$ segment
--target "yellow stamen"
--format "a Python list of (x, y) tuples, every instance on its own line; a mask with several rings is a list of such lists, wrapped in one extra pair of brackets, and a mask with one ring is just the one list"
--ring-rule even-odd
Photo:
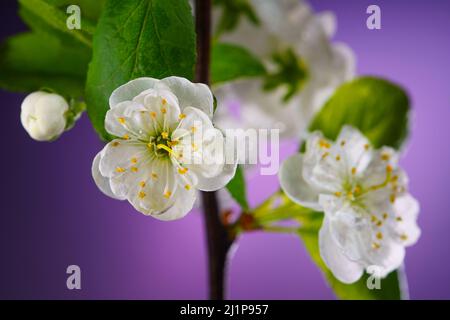
[(179, 118), (180, 120), (186, 118), (186, 115), (182, 113), (179, 115)]
[(167, 101), (164, 97), (162, 100), (162, 104), (165, 105), (167, 104)]
[(125, 140), (129, 140), (130, 138), (128, 134), (125, 134), (122, 138)]
[(156, 118), (156, 114), (157, 116), (156, 112), (152, 111), (151, 113), (150, 111), (150, 115), (152, 118)]
[(182, 175), (186, 173), (187, 173), (188, 169), (189, 168), (179, 168), (178, 170), (179, 174), (183, 174)]
[(161, 135), (163, 139), (168, 139), (169, 134), (166, 132), (162, 132)]
[(329, 156), (329, 152), (325, 152), (322, 156), (322, 159), (324, 159), (328, 157)]
[(364, 147), (365, 150), (368, 150), (369, 148), (369, 144), (365, 144)]
[(343, 194), (342, 193), (338, 191), (339, 192), (335, 192), (335, 196), (338, 197), (339, 197)]
[(191, 186), (188, 184), (186, 184), (185, 187), (186, 190), (190, 190)]
[(198, 130), (197, 129), (195, 126), (193, 126), (190, 128), (193, 134), (194, 133)]
[(166, 191), (164, 194), (165, 199), (166, 198), (170, 198), (171, 194), (171, 192), (170, 191)]
[(382, 216), (385, 221), (388, 217), (388, 214), (387, 213), (383, 213), (383, 215)]
[(345, 146), (346, 142), (345, 140), (342, 140), (340, 144), (342, 147)]
[(354, 166), (351, 170), (352, 175), (355, 175), (357, 170)]
[(388, 161), (390, 159), (390, 155), (386, 153), (384, 153), (381, 155), (381, 159), (384, 161)]
[(381, 247), (379, 243), (375, 242), (372, 243), (372, 248), (375, 249), (379, 249)]
[(180, 142), (176, 141), (168, 141), (167, 144), (170, 148), (171, 147), (176, 145)]
[(390, 202), (393, 203), (396, 201), (396, 195), (395, 194), (391, 194), (390, 197)]
[(337, 155), (336, 157), (336, 161), (340, 161), (341, 159), (340, 155)]
[(380, 232), (379, 231), (376, 235), (376, 238), (380, 240), (383, 238), (383, 234)]
[(321, 139), (319, 142), (319, 146), (323, 148), (329, 149), (331, 147), (330, 143), (325, 140)]
[(139, 184), (141, 188), (144, 188), (146, 185), (145, 181), (141, 181)]
[(383, 223), (381, 220), (378, 220), (376, 224), (377, 227), (381, 227)]
[(132, 158), (130, 159), (131, 163), (136, 164), (138, 161), (138, 159), (136, 158)]
[(402, 234), (400, 237), (401, 240), (406, 241), (408, 238), (409, 237), (405, 234)]
[(116, 172), (121, 173), (125, 172), (125, 169), (121, 167), (117, 167), (116, 170)]
[(158, 176), (156, 173), (151, 173), (151, 176), (153, 180), (157, 180)]
[(171, 155), (176, 155), (174, 151), (170, 148), (167, 146), (163, 144), (159, 144), (155, 147), (157, 147), (157, 149), (162, 149), (166, 151)]
[(398, 216), (397, 218), (396, 216), (396, 221), (400, 222), (403, 221), (402, 217)]
[(386, 168), (386, 172), (391, 173), (393, 171), (393, 167), (391, 165), (387, 165)]
[(139, 198), (143, 199), (144, 197), (145, 199), (146, 193), (142, 191), (141, 191), (138, 193)]
[(125, 118), (123, 117), (119, 117), (118, 119), (119, 123), (124, 124), (125, 124)]
[(116, 141), (115, 140), (112, 144), (113, 147), (116, 147), (120, 145), (120, 143)]
[(164, 114), (168, 113), (167, 112), (167, 109), (165, 108), (161, 108), (161, 112)]

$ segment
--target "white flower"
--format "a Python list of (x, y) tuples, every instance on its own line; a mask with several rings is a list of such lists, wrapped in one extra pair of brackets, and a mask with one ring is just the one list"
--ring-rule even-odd
[(398, 155), (392, 148), (384, 147), (379, 150), (373, 150), (366, 138), (356, 129), (346, 126), (342, 130), (335, 143), (326, 139), (319, 133), (314, 133), (308, 138), (305, 155), (297, 154), (287, 159), (282, 165), (279, 176), (282, 188), (291, 199), (304, 206), (324, 212), (325, 216), (319, 235), (320, 254), (325, 263), (337, 279), (346, 283), (353, 283), (360, 278), (364, 270), (371, 266), (377, 266), (382, 278), (402, 264), (405, 253), (404, 247), (414, 244), (421, 234), (416, 222), (419, 211), (419, 204), (407, 191), (408, 180), (406, 174), (398, 165)]
[[(354, 76), (355, 70), (355, 59), (352, 51), (345, 45), (341, 43), (331, 43), (330, 38), (335, 34), (336, 24), (334, 14), (327, 12), (315, 15), (305, 2), (297, 0), (250, 0), (260, 20), (260, 25), (254, 25), (243, 18), (236, 30), (230, 34), (225, 34), (221, 40), (238, 44), (245, 47), (263, 60), (270, 74), (277, 73), (279, 66), (274, 61), (274, 55), (286, 60), (285, 71), (290, 70), (290, 86), (297, 86), (288, 99), (283, 99), (289, 90), (286, 84), (274, 87), (269, 90), (263, 88), (267, 83), (263, 80), (247, 79), (217, 88), (215, 92), (219, 102), (226, 105), (237, 100), (241, 105), (241, 119), (243, 127), (277, 128), (281, 130), (281, 136), (285, 138), (301, 136), (313, 115), (326, 101), (337, 87)], [(299, 73), (295, 79), (291, 79), (293, 67), (298, 68)], [(221, 118), (217, 121), (221, 125)]]
[(57, 94), (38, 91), (30, 94), (23, 100), (21, 107), (21, 123), (30, 136), (37, 141), (50, 141), (62, 134), (66, 126), (66, 113), (69, 108), (69, 105), (63, 97)]
[[(99, 188), (108, 196), (122, 200), (127, 200), (139, 211), (146, 215), (150, 215), (161, 220), (173, 220), (183, 217), (192, 209), (196, 196), (196, 190), (211, 191), (224, 187), (234, 175), (236, 166), (233, 150), (225, 150), (226, 155), (222, 154), (225, 139), (221, 131), (214, 128), (211, 121), (213, 113), (213, 96), (208, 87), (202, 84), (194, 84), (184, 78), (170, 77), (164, 79), (142, 78), (136, 79), (116, 89), (112, 94), (109, 101), (110, 106), (105, 119), (105, 127), (108, 132), (118, 138), (108, 143), (94, 159), (92, 170), (93, 177)], [(233, 162), (229, 165), (229, 159), (223, 159), (231, 153)]]

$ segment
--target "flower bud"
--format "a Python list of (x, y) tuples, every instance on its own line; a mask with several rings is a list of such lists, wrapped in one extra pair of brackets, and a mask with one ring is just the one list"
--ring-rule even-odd
[(25, 98), (21, 106), (21, 123), (30, 136), (35, 140), (40, 141), (50, 141), (62, 134), (66, 126), (66, 121), (65, 112), (69, 109), (69, 105), (63, 97), (57, 94), (38, 91), (30, 94)]

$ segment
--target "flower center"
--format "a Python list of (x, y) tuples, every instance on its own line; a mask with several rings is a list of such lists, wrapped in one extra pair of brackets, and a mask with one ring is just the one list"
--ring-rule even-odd
[(392, 168), (389, 164), (386, 168), (386, 173), (385, 180), (378, 184), (374, 185), (364, 188), (359, 182), (355, 180), (350, 178), (343, 184), (342, 188), (343, 192), (336, 192), (335, 195), (339, 197), (343, 196), (354, 205), (363, 205), (361, 199), (367, 194), (373, 191), (376, 191), (386, 187), (391, 184), (393, 188), (393, 194), (395, 195), (397, 184), (397, 176), (392, 177)]
[(303, 59), (296, 54), (293, 49), (289, 48), (284, 51), (273, 54), (272, 58), (274, 63), (277, 66), (275, 71), (266, 75), (263, 87), (264, 91), (272, 91), (280, 87), (286, 88), (286, 91), (283, 97), (283, 102), (288, 102), (293, 96), (301, 91), (308, 78), (308, 69)]
[(164, 131), (163, 131), (155, 137), (150, 137), (150, 140), (148, 144), (147, 144), (151, 151), (152, 152), (158, 157), (169, 157), (174, 154), (172, 147), (177, 144), (177, 141), (172, 141), (170, 138), (170, 132)]

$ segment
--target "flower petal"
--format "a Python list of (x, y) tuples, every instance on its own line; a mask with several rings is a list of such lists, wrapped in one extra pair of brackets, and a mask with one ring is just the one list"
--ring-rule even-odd
[(375, 186), (383, 184), (386, 181), (388, 173), (392, 177), (396, 176), (395, 183), (404, 186), (407, 182), (407, 178), (403, 171), (398, 169), (398, 156), (395, 150), (389, 147), (382, 147), (380, 150), (373, 151), (371, 160), (364, 172), (362, 177), (362, 181), (363, 187), (369, 188)]
[(419, 237), (420, 237), (421, 231), (417, 224), (417, 219), (420, 209), (418, 201), (413, 197), (409, 194), (405, 194), (405, 195), (396, 199), (394, 206), (394, 210), (396, 215), (396, 219), (394, 227), (394, 231), (396, 240), (401, 242), (405, 246), (410, 246), (416, 243)]
[(143, 164), (147, 163), (151, 155), (148, 148), (145, 143), (134, 140), (126, 140), (116, 139), (107, 144), (103, 150), (101, 161), (100, 159), (99, 169), (102, 175), (106, 177), (112, 178), (112, 177), (116, 178), (130, 172), (133, 167), (141, 166)]
[(363, 213), (359, 212), (357, 207), (352, 206), (341, 197), (320, 194), (319, 201), (323, 209), (326, 218), (329, 222), (329, 230), (334, 240), (341, 249), (342, 253), (349, 259), (353, 261), (363, 260), (364, 256), (364, 253), (359, 244), (360, 240), (359, 233), (363, 230), (367, 230), (365, 222), (361, 217)]
[(325, 217), (321, 228), (319, 232), (319, 244), (320, 254), (324, 262), (338, 280), (344, 283), (353, 283), (360, 279), (363, 274), (364, 268), (360, 263), (349, 260), (343, 253), (342, 250), (335, 241), (331, 234), (329, 227), (329, 222), (327, 217)]
[(197, 176), (198, 180), (197, 189), (204, 191), (214, 191), (222, 188), (226, 186), (231, 180), (234, 176), (236, 172), (237, 166), (237, 160), (232, 164), (225, 164), (222, 169), (221, 173), (213, 177), (206, 177), (199, 174)]
[(405, 249), (403, 245), (395, 242), (391, 240), (392, 241), (385, 241), (381, 244), (380, 248), (376, 249), (370, 248), (367, 252), (369, 253), (370, 261), (370, 265), (378, 267), (378, 276), (382, 278), (386, 277), (388, 274), (397, 269), (401, 266), (404, 260), (405, 254)]
[(181, 188), (176, 196), (177, 198), (173, 205), (163, 212), (159, 214), (151, 215), (156, 219), (164, 221), (169, 221), (176, 220), (182, 218), (191, 211), (194, 205), (196, 198), (196, 192), (194, 189), (186, 190), (181, 190)]
[(325, 11), (317, 14), (316, 18), (319, 23), (327, 36), (330, 39), (335, 35), (337, 27), (337, 21), (336, 17), (334, 13), (330, 11)]
[(317, 189), (314, 188), (305, 181), (303, 177), (303, 162), (304, 158), (300, 153), (287, 158), (282, 164), (279, 173), (279, 178), (281, 187), (286, 194), (294, 201), (301, 205), (312, 209), (321, 211), (323, 209), (318, 202), (318, 198), (319, 194)]
[(136, 210), (146, 215), (150, 215), (160, 220), (166, 221), (180, 218), (187, 214), (192, 208), (195, 201), (195, 190), (192, 188), (184, 188), (178, 182), (172, 164), (168, 158), (156, 159), (152, 162), (151, 171), (143, 177), (141, 183), (135, 184), (133, 188), (130, 192), (129, 200)]
[(137, 96), (145, 90), (155, 88), (156, 84), (160, 82), (160, 80), (152, 78), (146, 77), (141, 77), (143, 78), (138, 78), (130, 81), (114, 90), (111, 95), (109, 100), (109, 104), (111, 109), (120, 103), (126, 101), (131, 101)]
[(334, 85), (338, 85), (353, 78), (356, 72), (356, 58), (354, 53), (349, 46), (343, 43), (336, 43), (331, 47), (332, 53), (332, 65), (333, 73)]
[(213, 107), (214, 101), (213, 96), (208, 86), (204, 84), (198, 83), (193, 83), (188, 80), (184, 78), (178, 77), (168, 77), (161, 80), (161, 83), (167, 86), (175, 95), (178, 99), (181, 112), (184, 112), (184, 109), (188, 107), (193, 107), (197, 108), (201, 110), (208, 115), (208, 117), (212, 118), (213, 112)]
[(146, 113), (146, 108), (140, 104), (132, 101), (126, 101), (118, 103), (114, 108), (107, 111), (105, 119), (105, 129), (110, 134), (120, 138), (129, 138), (133, 137), (137, 139), (146, 137), (150, 129), (148, 117), (150, 117)]
[(367, 167), (370, 162), (372, 157), (372, 153), (370, 149), (370, 143), (366, 137), (357, 129), (353, 127), (347, 125), (342, 128), (340, 133), (336, 141), (337, 144), (340, 145), (343, 151), (343, 156), (348, 168), (348, 175), (352, 174), (357, 176), (361, 174)]
[(314, 188), (318, 190), (325, 191), (325, 193), (333, 193), (341, 191), (343, 183), (347, 176), (347, 169), (342, 155), (332, 143), (332, 142), (324, 138), (320, 132), (316, 132), (311, 134), (307, 141), (306, 151), (304, 155), (303, 174), (304, 180)]
[(105, 177), (100, 173), (99, 166), (102, 155), (104, 149), (98, 153), (93, 160), (92, 169), (91, 168), (93, 178), (98, 188), (106, 195), (112, 198), (119, 200), (125, 200), (125, 196), (116, 196), (112, 191), (110, 184), (110, 179), (106, 177)]

